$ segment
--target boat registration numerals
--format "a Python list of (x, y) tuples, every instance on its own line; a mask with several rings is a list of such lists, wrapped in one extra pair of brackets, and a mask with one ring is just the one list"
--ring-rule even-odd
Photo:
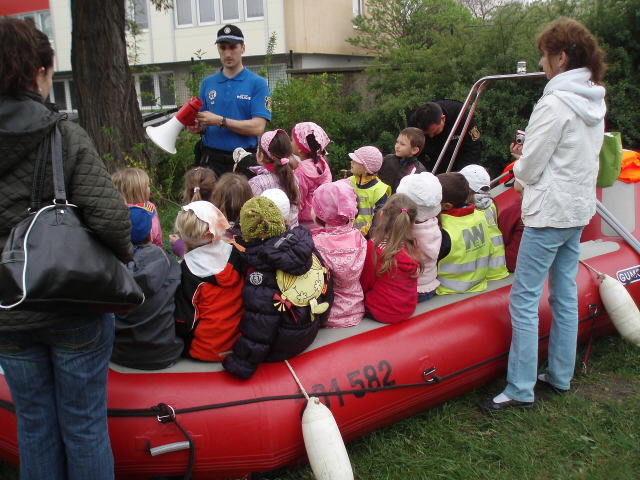
[[(377, 366), (371, 365), (367, 365), (361, 369), (347, 373), (346, 376), (350, 387), (349, 390), (356, 390), (353, 394), (355, 398), (362, 398), (368, 393), (366, 389), (378, 388), (395, 385), (396, 381), (391, 379), (392, 371), (391, 364), (385, 360), (381, 360)], [(322, 384), (317, 384), (312, 387), (312, 392), (316, 394), (331, 392), (335, 392), (336, 396), (319, 396), (320, 400), (330, 409), (331, 398), (337, 398), (340, 407), (344, 406), (344, 396), (338, 382), (337, 378), (332, 378), (328, 389)]]

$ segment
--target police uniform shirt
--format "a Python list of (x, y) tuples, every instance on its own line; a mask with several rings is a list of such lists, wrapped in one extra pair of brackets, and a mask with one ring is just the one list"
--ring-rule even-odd
[[(221, 71), (204, 79), (201, 84), (200, 97), (204, 104), (201, 111), (208, 111), (229, 119), (240, 120), (249, 120), (256, 117), (265, 118), (267, 122), (271, 120), (271, 98), (267, 82), (264, 78), (252, 72), (245, 67), (242, 71), (232, 78), (225, 77)], [(206, 127), (203, 143), (209, 147), (230, 152), (238, 147), (247, 148), (253, 148), (257, 146), (258, 137), (242, 135), (225, 128), (217, 126)]]

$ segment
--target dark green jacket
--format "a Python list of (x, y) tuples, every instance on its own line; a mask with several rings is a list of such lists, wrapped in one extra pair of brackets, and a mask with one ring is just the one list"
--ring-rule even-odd
[[(3, 249), (11, 230), (18, 222), (27, 217), (36, 156), (39, 144), (49, 132), (58, 117), (37, 93), (26, 92), (18, 97), (0, 96), (0, 249)], [(128, 210), (120, 193), (116, 190), (104, 165), (87, 133), (80, 127), (68, 121), (60, 121), (59, 126), (61, 131), (66, 191), (68, 200), (80, 208), (86, 224), (114, 253), (123, 263), (133, 258), (133, 247), (130, 242), (131, 227)], [(56, 325), (77, 316), (66, 314), (7, 311), (0, 311), (0, 332), (39, 328)], [(43, 193), (43, 206), (51, 203), (54, 195), (51, 162), (46, 169)], [(65, 251), (64, 255), (71, 255), (75, 252)]]

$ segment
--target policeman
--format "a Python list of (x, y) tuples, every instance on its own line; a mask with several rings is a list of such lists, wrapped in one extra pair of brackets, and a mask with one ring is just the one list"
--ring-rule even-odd
[[(455, 100), (438, 100), (421, 105), (409, 118), (408, 127), (418, 127), (424, 134), (426, 138), (425, 146), (417, 158), (425, 165), (428, 172), (432, 171), (457, 118), (462, 110), (463, 104)], [(461, 141), (462, 143), (451, 171), (458, 171), (470, 164), (479, 164), (483, 146), (475, 119), (471, 119), (467, 132), (461, 140), (460, 135), (468, 114), (468, 109), (455, 132), (437, 171), (432, 173), (437, 174), (446, 172), (456, 146)]]
[(233, 171), (234, 163), (233, 152), (237, 147), (255, 153), (259, 136), (264, 132), (267, 121), (271, 120), (271, 97), (266, 80), (243, 66), (242, 57), (245, 51), (244, 35), (236, 25), (226, 25), (219, 30), (216, 42), (222, 66), (219, 72), (204, 79), (200, 87), (200, 98), (203, 102), (202, 111), (197, 114), (195, 126), (188, 127), (190, 133), (203, 133), (201, 152), (196, 148), (195, 165), (210, 167), (219, 177), (224, 173)]

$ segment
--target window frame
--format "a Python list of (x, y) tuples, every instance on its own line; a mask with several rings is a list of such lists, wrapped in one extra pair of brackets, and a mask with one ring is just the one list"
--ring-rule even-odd
[[(138, 104), (141, 111), (150, 111), (177, 107), (176, 101), (177, 94), (173, 91), (174, 104), (166, 104), (161, 103), (162, 97), (160, 78), (161, 75), (172, 75), (175, 81), (176, 76), (174, 71), (170, 70), (156, 71), (146, 73), (134, 73), (134, 82)], [(140, 78), (143, 76), (149, 76), (153, 82), (155, 104), (150, 106), (143, 106), (142, 101), (142, 94)]]

